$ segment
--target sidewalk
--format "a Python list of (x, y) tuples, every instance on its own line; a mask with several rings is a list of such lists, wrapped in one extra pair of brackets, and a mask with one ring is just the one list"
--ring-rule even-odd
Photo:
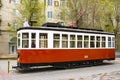
[(5, 72), (1, 70), (0, 71), (0, 80), (4, 80), (5, 78), (9, 78), (10, 76), (10, 74)]
[(17, 59), (17, 54), (0, 54), (0, 59)]

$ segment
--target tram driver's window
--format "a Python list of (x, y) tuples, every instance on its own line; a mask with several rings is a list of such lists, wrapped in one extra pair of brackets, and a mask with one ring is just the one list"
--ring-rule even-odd
[(28, 48), (29, 46), (29, 34), (27, 33), (23, 33), (22, 36), (22, 48)]
[(20, 32), (18, 35), (18, 40), (17, 40), (18, 42), (17, 47), (18, 45), (18, 49), (21, 45), (20, 44), (21, 39), (20, 41)]

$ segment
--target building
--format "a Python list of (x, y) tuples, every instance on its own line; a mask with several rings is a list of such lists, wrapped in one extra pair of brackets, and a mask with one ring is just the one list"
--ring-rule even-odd
[[(16, 27), (16, 23), (15, 20), (14, 20), (17, 15), (18, 11), (16, 10), (15, 6), (19, 4), (22, 0), (0, 0), (0, 54), (16, 54), (16, 40), (15, 33), (10, 31), (9, 32), (9, 27), (11, 24), (15, 26), (13, 27)], [(60, 20), (57, 13), (59, 12), (58, 9), (59, 11), (59, 6), (64, 6), (65, 4), (65, 0), (40, 0), (44, 2), (45, 6), (45, 12), (46, 18), (46, 22), (59, 22)]]
[[(12, 22), (13, 24), (14, 17), (12, 12), (13, 12), (15, 5), (16, 4), (12, 1), (8, 0), (0, 0), (1, 7), (0, 8), (0, 22), (1, 20), (0, 25), (0, 54), (4, 54), (2, 53), (6, 54), (11, 53), (11, 50), (13, 54), (14, 53), (16, 52), (16, 48), (17, 47), (13, 46), (10, 47), (10, 42), (12, 41), (10, 41), (12, 38), (12, 33), (8, 31), (9, 26)], [(14, 43), (12, 44), (14, 45)]]

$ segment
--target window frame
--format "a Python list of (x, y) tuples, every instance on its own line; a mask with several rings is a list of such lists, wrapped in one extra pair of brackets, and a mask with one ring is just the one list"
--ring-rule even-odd
[(112, 37), (112, 39), (111, 43), (112, 47), (115, 47), (115, 37)]
[(102, 36), (101, 39), (101, 46), (102, 48), (106, 48), (106, 36)]
[(52, 11), (48, 11), (47, 14), (47, 18), (51, 19), (53, 16), (52, 14), (54, 13)]
[[(84, 48), (89, 48), (89, 35), (84, 35)], [(85, 38), (86, 37), (88, 38)]]
[(95, 48), (95, 39), (96, 37), (92, 35), (90, 37), (90, 48)]
[[(53, 48), (60, 48), (60, 34), (57, 33), (53, 33)], [(59, 35), (58, 37), (59, 37), (59, 38), (55, 38), (55, 35)], [(56, 43), (56, 42), (58, 42)], [(57, 44), (58, 43), (58, 44)]]
[(49, 3), (46, 5), (51, 6), (53, 5), (53, 1), (51, 0), (47, 0), (48, 2)]
[(70, 37), (70, 42), (69, 40), (70, 46), (68, 47), (72, 48), (76, 48), (76, 35), (75, 34), (71, 34)]
[[(28, 32), (23, 32), (22, 35), (22, 40), (21, 38), (22, 42), (22, 48), (29, 48), (29, 39), (30, 37)], [(28, 34), (26, 38), (23, 37), (23, 34)], [(27, 44), (24, 44), (23, 42), (26, 41), (25, 43)]]
[[(96, 48), (100, 48), (101, 47), (100, 43), (101, 45), (101, 37), (100, 36), (96, 36)], [(99, 44), (98, 45), (98, 43), (99, 43)]]
[[(69, 38), (68, 34), (62, 34), (62, 48), (68, 48), (68, 36)], [(65, 37), (67, 38), (63, 38), (63, 35), (67, 36)]]
[(111, 42), (112, 40), (110, 36), (108, 38), (108, 48), (111, 48), (112, 47)]
[[(48, 33), (39, 33), (39, 48), (48, 48)], [(45, 34), (46, 35), (42, 37), (45, 37), (41, 39), (41, 34)], [(41, 46), (41, 44), (42, 44), (42, 45)]]
[[(33, 32), (31, 33), (31, 41), (30, 45), (31, 43), (31, 48), (36, 48), (37, 44), (36, 46), (36, 39), (37, 35), (36, 37), (37, 33)], [(32, 37), (33, 35), (32, 34), (35, 34), (35, 37)]]

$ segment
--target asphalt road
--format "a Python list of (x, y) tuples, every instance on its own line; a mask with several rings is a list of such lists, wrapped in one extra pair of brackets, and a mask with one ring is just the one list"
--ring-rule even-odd
[[(4, 80), (68, 80), (72, 79), (75, 80), (79, 80), (81, 76), (82, 77), (85, 76), (90, 76), (95, 74), (108, 73), (116, 71), (120, 71), (120, 58), (118, 58), (114, 61), (104, 61), (106, 62), (102, 65), (89, 67), (85, 67), (70, 69), (55, 69), (50, 67), (46, 68), (47, 67), (40, 69), (42, 68), (32, 69), (27, 71), (19, 72), (18, 71), (14, 69), (10, 69), (9, 77), (4, 77)], [(16, 62), (14, 61), (10, 61), (11, 65), (16, 65)], [(6, 62), (2, 61), (2, 64)], [(1, 65), (3, 66), (8, 66), (6, 65)], [(0, 63), (1, 64), (1, 61)], [(2, 78), (0, 79), (1, 80)]]

